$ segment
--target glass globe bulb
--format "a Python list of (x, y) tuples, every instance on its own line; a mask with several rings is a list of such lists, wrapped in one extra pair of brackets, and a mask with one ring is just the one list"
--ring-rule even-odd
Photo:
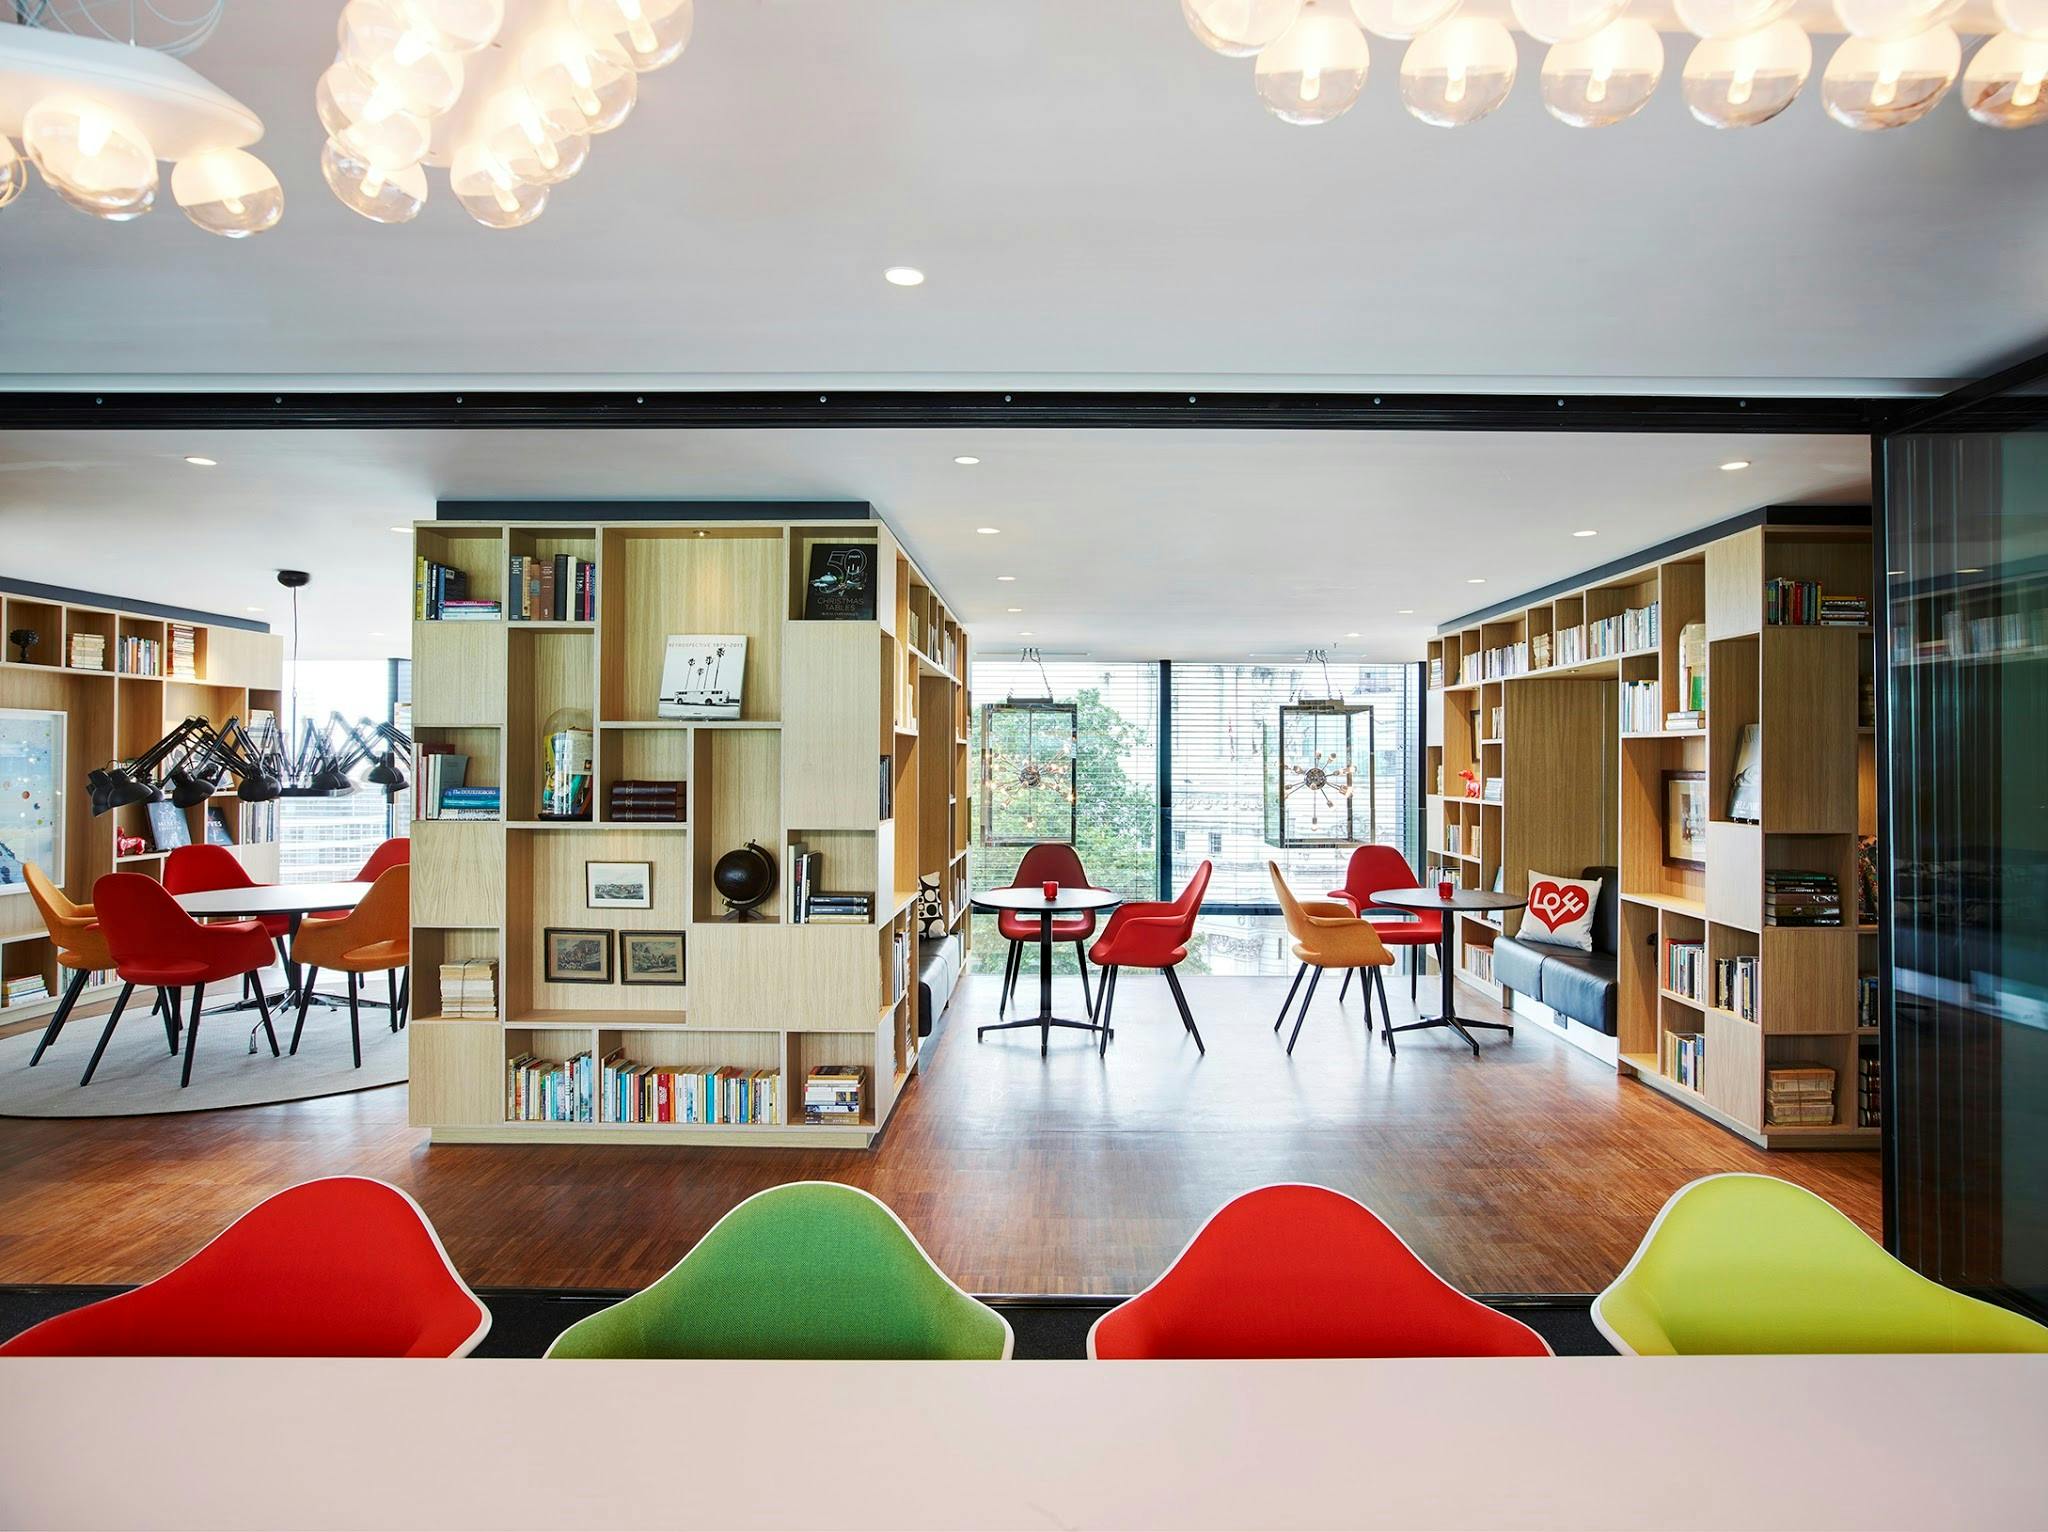
[(389, 169), (354, 157), (338, 139), (329, 138), (322, 149), (321, 171), (331, 191), (344, 206), (374, 222), (392, 224), (408, 222), (417, 215), (428, 195), (428, 185), (423, 169), (417, 164)]
[(36, 102), (23, 118), (22, 144), (48, 184), (65, 200), (82, 211), (110, 221), (123, 221), (146, 214), (153, 206), (159, 183), (157, 162), (153, 150), (141, 132), (98, 106), (79, 100), (56, 98)]
[(1785, 19), (1757, 32), (1730, 38), (1704, 39), (1693, 48), (1683, 71), (1683, 98), (1695, 118), (1713, 128), (1734, 128), (1758, 125), (1782, 113), (1798, 95), (1811, 71), (1812, 53), (1809, 37), (1796, 23)]
[(410, 13), (388, 0), (348, 0), (337, 26), (342, 58), (366, 76), (397, 95), (405, 110), (424, 118), (446, 113), (461, 95), (465, 75), (460, 58), (437, 48), (430, 34), (415, 24)]
[(1729, 38), (1761, 30), (1782, 18), (1791, 8), (1792, 0), (1674, 0), (1675, 11), (1680, 23), (1700, 38)]
[(1847, 37), (1833, 55), (1823, 75), (1821, 92), (1824, 108), (1833, 120), (1858, 130), (1879, 130), (1907, 125), (1930, 113), (1954, 83), (1962, 65), (1960, 40), (1947, 25), (1937, 25), (1919, 34), (1881, 41), (1859, 36)]
[(1853, 36), (1880, 41), (1910, 37), (1944, 21), (1961, 7), (1962, 0), (1834, 0), (1834, 8), (1845, 29)]
[(582, 118), (586, 133), (598, 134), (612, 130), (625, 120), (637, 98), (637, 77), (628, 60), (617, 49), (570, 28), (554, 26), (532, 37), (521, 57), (525, 85), (548, 111), (566, 107)]
[(1540, 41), (1549, 44), (1572, 42), (1592, 36), (1620, 17), (1629, 0), (1511, 0), (1512, 12), (1523, 31)]
[(1540, 80), (1544, 107), (1558, 120), (1574, 127), (1601, 127), (1616, 124), (1636, 114), (1650, 100), (1662, 78), (1665, 54), (1661, 38), (1649, 22), (1624, 16), (1587, 38), (1553, 45), (1543, 63)]
[(1963, 99), (1970, 116), (1984, 125), (2005, 129), (2018, 129), (2048, 121), (2048, 38), (2035, 38), (2007, 31), (1994, 36), (1977, 51), (1964, 74)]
[(1350, 0), (1355, 19), (1369, 32), (1390, 40), (1407, 41), (1447, 20), (1459, 9), (1463, 0)]
[(469, 143), (456, 151), (450, 170), (450, 188), (473, 219), (490, 228), (515, 228), (534, 221), (546, 207), (548, 187), (523, 182), (487, 148)]
[(1369, 46), (1363, 32), (1334, 0), (1306, 0), (1292, 27), (1259, 53), (1255, 67), (1255, 86), (1266, 108), (1283, 121), (1296, 125), (1318, 125), (1335, 119), (1353, 106), (1363, 91), (1369, 68)]
[(647, 72), (661, 68), (679, 56), (691, 38), (694, 19), (694, 0), (570, 0), (571, 17), (583, 31), (623, 52), (636, 72)]
[(581, 116), (565, 106), (549, 111), (526, 89), (513, 89), (495, 99), (486, 118), (492, 124), (487, 143), (488, 150), (520, 180), (539, 186), (563, 182), (579, 172), (588, 157), (589, 141)]
[(1500, 21), (1482, 17), (1454, 17), (1412, 41), (1401, 65), (1401, 93), (1405, 108), (1421, 121), (1437, 126), (1460, 127), (1482, 119), (1506, 100), (1516, 79), (1518, 56), (1513, 36)]
[(436, 48), (444, 52), (462, 55), (476, 52), (488, 46), (496, 39), (504, 20), (505, 0), (403, 0), (405, 12), (412, 29), (426, 35)]
[(0, 134), (0, 209), (19, 197), (27, 182), (27, 166), (6, 136)]
[(1252, 56), (1285, 33), (1300, 16), (1303, 0), (1183, 0), (1183, 14), (1196, 38), (1213, 51), (1228, 57)]
[(276, 175), (258, 157), (238, 149), (208, 152), (178, 161), (173, 168), (171, 184), (173, 198), (192, 223), (209, 232), (229, 238), (242, 238), (270, 230), (280, 221), (285, 200)]
[(429, 150), (431, 133), (426, 120), (406, 110), (398, 93), (383, 83), (370, 79), (345, 60), (338, 59), (320, 78), (316, 86), (316, 110), (323, 126), (348, 149), (353, 157), (393, 168), (418, 162)]
[(1993, 12), (2007, 30), (2032, 39), (2048, 41), (2048, 0), (1993, 0)]
[(1235, 58), (1254, 56), (1259, 50), (1257, 46), (1236, 44), (1218, 36), (1208, 28), (1197, 8), (1196, 0), (1181, 0), (1183, 18), (1190, 31), (1202, 46), (1221, 56)]

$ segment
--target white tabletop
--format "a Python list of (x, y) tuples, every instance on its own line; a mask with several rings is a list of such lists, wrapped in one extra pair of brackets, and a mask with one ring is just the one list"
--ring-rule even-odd
[(1121, 903), (1121, 896), (1108, 890), (1079, 887), (1061, 887), (1053, 899), (1048, 900), (1036, 884), (984, 890), (972, 896), (972, 904), (981, 909), (1035, 915), (1097, 911)]
[(302, 914), (314, 911), (353, 909), (367, 894), (372, 884), (355, 882), (268, 884), (245, 888), (211, 890), (174, 896), (181, 909), (196, 917), (251, 916)]
[[(1615, 1528), (2003, 1528), (2041, 1525), (2040, 1443), (2048, 1433), (2048, 1357), (1966, 1355), (1178, 1363), (930, 1363), (0, 1359), (0, 1523), (10, 1526), (577, 1528), (768, 1527)], [(1068, 1421), (1075, 1429), (1019, 1429), (1019, 1422)], [(265, 1423), (237, 1441), (233, 1423)]]

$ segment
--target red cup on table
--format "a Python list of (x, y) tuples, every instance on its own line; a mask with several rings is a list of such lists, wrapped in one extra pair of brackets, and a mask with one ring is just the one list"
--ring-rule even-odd
[(1045, 880), (1040, 887), (1044, 898), (1049, 901), (1056, 899), (1060, 890), (1060, 884), (1055, 880)]
[(1454, 896), (1454, 886), (1450, 880), (1442, 880), (1437, 884), (1436, 891), (1438, 896), (1441, 900), (1448, 901)]

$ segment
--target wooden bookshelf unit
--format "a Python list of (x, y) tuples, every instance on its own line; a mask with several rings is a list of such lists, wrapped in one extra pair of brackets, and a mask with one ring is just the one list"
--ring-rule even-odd
[[(283, 641), (263, 627), (141, 614), (113, 604), (8, 594), (0, 599), (0, 634), (27, 627), (41, 636), (24, 663), (10, 644), (0, 662), (0, 708), (65, 713), (63, 890), (73, 900), (90, 903), (94, 881), (117, 869), (160, 877), (165, 853), (153, 849), (123, 857), (115, 854), (117, 828), (155, 847), (145, 805), (128, 805), (93, 817), (84, 777), (95, 768), (140, 754), (187, 717), (202, 716), (217, 727), (236, 717), (246, 724), (253, 707), (281, 715)], [(42, 974), (50, 995), (0, 1008), (0, 1033), (47, 1020), (71, 975), (58, 969), (55, 950), (26, 887), (17, 885), (0, 897), (0, 975), (7, 979)], [(276, 881), (279, 862), (275, 804), (243, 804), (231, 789), (182, 812), (192, 844), (206, 840), (205, 807), (221, 809), (236, 856), (257, 881)], [(192, 628), (192, 673), (173, 675), (169, 638), (172, 626)], [(71, 663), (74, 634), (102, 640), (104, 669), (76, 668)], [(153, 666), (122, 671), (123, 639), (155, 644)], [(80, 1003), (114, 995), (118, 983), (83, 990)]]
[[(512, 557), (572, 556), (596, 567), (595, 621), (416, 620), (413, 641), (415, 739), (469, 756), (469, 784), (501, 788), (497, 819), (422, 819), (413, 826), (411, 1118), (442, 1142), (688, 1143), (865, 1147), (882, 1131), (919, 1059), (916, 951), (920, 878), (936, 881), (948, 931), (967, 941), (967, 640), (963, 629), (884, 524), (873, 518), (838, 520), (423, 522), (414, 529), (417, 555), (463, 572), (471, 598), (502, 600)], [(616, 1121), (602, 1098), (577, 1121), (511, 1120), (509, 1066), (519, 1055), (564, 1062), (585, 1054), (661, 1069), (779, 1074), (781, 1107), (767, 1122)], [(659, 716), (664, 660), (670, 635), (745, 635), (747, 646), (738, 718), (697, 720)], [(867, 549), (876, 591), (874, 620), (805, 618), (811, 554), (820, 543)], [(592, 730), (591, 817), (565, 822), (538, 814), (550, 719)], [(789, 887), (797, 845), (819, 856), (819, 889), (871, 896), (873, 917), (859, 924), (792, 920)], [(720, 858), (753, 841), (776, 863), (776, 890), (744, 921), (729, 920), (712, 877)], [(613, 952), (610, 982), (549, 981), (545, 935), (549, 928), (606, 930)], [(438, 1016), (439, 965), (464, 958), (496, 963), (498, 1017)], [(866, 1072), (859, 1121), (805, 1122), (803, 1078), (819, 1065), (855, 1065)], [(683, 984), (626, 983), (618, 936), (638, 930), (683, 933)], [(651, 824), (610, 818), (610, 786), (626, 779), (684, 783), (685, 819)], [(647, 863), (650, 908), (589, 907), (588, 862)]]
[[(1584, 584), (1444, 629), (1430, 642), (1429, 855), (1433, 867), (1463, 887), (1526, 892), (1530, 869), (1575, 875), (1586, 865), (1620, 868), (1617, 1068), (1762, 1147), (1875, 1147), (1879, 1129), (1858, 1124), (1860, 1058), (1875, 1049), (1875, 1028), (1859, 1027), (1859, 976), (1875, 972), (1875, 927), (1858, 923), (1858, 838), (1876, 835), (1875, 733), (1861, 709), (1872, 677), (1872, 627), (1767, 622), (1765, 590), (1771, 580), (1815, 582), (1830, 596), (1872, 597), (1874, 576), (1869, 525), (1799, 508), (1776, 508), (1635, 567), (1607, 568)], [(1807, 1065), (1834, 1070), (1833, 1123), (1774, 1122), (1768, 1096), (1770, 1070)], [(1774, 876), (1832, 876), (1842, 911), (1840, 925), (1772, 924), (1767, 889)], [(1668, 778), (1703, 777), (1709, 815), (1700, 866), (1673, 862), (1665, 843)], [(1467, 981), (1492, 989), (1491, 943), (1519, 929), (1520, 914), (1458, 917), (1456, 958)], [(1682, 712), (1680, 636), (1689, 624), (1704, 625), (1704, 720), (1694, 727), (1667, 728), (1667, 714)], [(1757, 958), (1753, 1016), (1712, 1005), (1715, 960)], [(1737, 756), (1750, 725), (1761, 740), (1756, 817), (1729, 817)], [(1666, 983), (1671, 942), (1701, 945), (1707, 973), (1694, 994)], [(1704, 1039), (1703, 1081), (1697, 1088), (1678, 1079), (1676, 1038)], [(1639, 621), (1621, 637), (1606, 620), (1655, 609), (1654, 635)], [(1480, 782), (1480, 797), (1465, 796), (1463, 771)], [(1642, 711), (1628, 716), (1632, 685)]]

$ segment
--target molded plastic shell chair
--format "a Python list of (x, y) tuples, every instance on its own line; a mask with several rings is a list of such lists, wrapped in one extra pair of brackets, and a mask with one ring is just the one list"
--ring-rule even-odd
[[(1067, 843), (1049, 842), (1030, 845), (1021, 859), (1011, 887), (1035, 888), (1050, 880), (1068, 888), (1092, 888), (1077, 852)], [(1042, 918), (1015, 911), (1001, 911), (998, 916), (998, 932), (1009, 944), (998, 1010), (1004, 1016), (1019, 979), (1025, 948), (1037, 949), (1042, 937)], [(1088, 1013), (1093, 1018), (1097, 1004), (1089, 988), (1085, 943), (1096, 931), (1096, 912), (1084, 911), (1068, 915), (1056, 915), (1052, 921), (1052, 938), (1055, 943), (1070, 942), (1075, 944)]]
[(309, 1181), (269, 1196), (172, 1271), (130, 1292), (48, 1319), (0, 1346), (0, 1355), (103, 1356), (450, 1357), (465, 1356), (488, 1332), (492, 1317), (455, 1270), (425, 1213), (409, 1195), (381, 1181), (342, 1175)]
[(91, 904), (75, 904), (47, 875), (39, 865), (23, 863), (24, 879), (55, 950), (57, 963), (71, 974), (61, 999), (31, 1057), (30, 1066), (37, 1064), (65, 1026), (92, 971), (112, 970), (114, 961)]
[[(163, 887), (174, 895), (263, 886), (246, 869), (228, 848), (211, 844), (194, 844), (174, 848), (166, 858), (163, 871)], [(289, 917), (281, 915), (253, 917), (272, 939), (282, 938), (289, 933)]]
[(1313, 970), (1285, 1050), (1291, 1055), (1322, 972), (1329, 968), (1367, 971), (1363, 993), (1368, 1036), (1372, 1035), (1372, 991), (1378, 988), (1384, 1024), (1392, 1027), (1381, 969), (1392, 965), (1393, 958), (1371, 923), (1360, 918), (1348, 905), (1334, 901), (1301, 901), (1292, 893), (1276, 863), (1267, 864), (1292, 941), (1291, 952), (1300, 965), (1273, 1026), (1276, 1034), (1285, 1020), (1304, 975)]
[(2005, 1309), (1963, 1295), (1919, 1275), (1893, 1257), (1822, 1197), (1785, 1181), (1757, 1174), (1727, 1173), (1697, 1179), (1676, 1192), (1653, 1221), (1634, 1258), (1591, 1307), (1595, 1326), (1624, 1355), (1885, 1353), (2048, 1352), (2048, 1328)]
[(379, 844), (352, 881), (372, 884), (391, 867), (409, 864), (410, 843), (408, 837), (390, 837)]
[(1203, 1055), (1206, 1050), (1173, 967), (1183, 960), (1213, 868), (1208, 860), (1201, 861), (1183, 892), (1170, 902), (1122, 904), (1110, 916), (1089, 954), (1103, 969), (1099, 1006), (1100, 1052), (1105, 1054), (1111, 1037), (1110, 1020), (1120, 972), (1123, 967), (1157, 968), (1167, 980), (1185, 1028)]
[(864, 1191), (834, 1183), (800, 1182), (769, 1188), (741, 1202), (717, 1222), (678, 1264), (642, 1292), (571, 1326), (549, 1347), (548, 1358), (712, 1358), (850, 1360), (1008, 1360), (1013, 1335), (1005, 1319), (961, 1290), (935, 1265), (890, 1208)]
[(1317, 1185), (1284, 1183), (1245, 1192), (1214, 1213), (1165, 1272), (1142, 1293), (1098, 1319), (1088, 1334), (1088, 1353), (1092, 1359), (1197, 1359), (1548, 1356), (1551, 1348), (1534, 1330), (1460, 1292), (1440, 1278), (1372, 1211), (1342, 1193)]
[[(1329, 892), (1329, 898), (1349, 907), (1353, 913), (1365, 917), (1387, 947), (1407, 947), (1410, 959), (1411, 1000), (1418, 999), (1423, 950), (1435, 947), (1442, 940), (1442, 913), (1435, 911), (1405, 912), (1391, 909), (1379, 911), (1381, 918), (1373, 918), (1375, 896), (1388, 891), (1411, 889), (1422, 886), (1405, 858), (1395, 846), (1363, 845), (1356, 848), (1347, 863), (1344, 887)], [(1348, 973), (1339, 1000), (1348, 992), (1350, 977)], [(1414, 918), (1400, 918), (1406, 912)]]
[(309, 917), (303, 921), (293, 943), (292, 956), (303, 968), (299, 987), (297, 1016), (289, 1051), (297, 1053), (318, 973), (323, 968), (348, 975), (348, 1002), (354, 1067), (361, 1068), (360, 999), (356, 981), (361, 974), (384, 970), (389, 988), (390, 1030), (396, 1031), (401, 1024), (402, 1006), (396, 971), (409, 965), (409, 863), (401, 862), (386, 868), (352, 912), (332, 917)]

